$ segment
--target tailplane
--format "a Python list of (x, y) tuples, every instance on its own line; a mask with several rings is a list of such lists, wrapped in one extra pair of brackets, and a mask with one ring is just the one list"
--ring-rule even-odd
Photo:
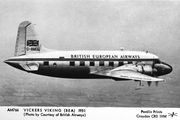
[(18, 32), (16, 42), (15, 51), (14, 56), (20, 56), (29, 54), (38, 53), (40, 52), (40, 49), (39, 40), (37, 39), (37, 35), (34, 29), (34, 25), (30, 22), (29, 21), (25, 21), (21, 23), (20, 24), (18, 28)]

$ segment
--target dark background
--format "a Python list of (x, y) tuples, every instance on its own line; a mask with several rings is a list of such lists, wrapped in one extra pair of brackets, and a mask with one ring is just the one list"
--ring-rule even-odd
[[(180, 107), (180, 70), (179, 63), (180, 57), (179, 53), (180, 47), (180, 2), (174, 1), (150, 1), (146, 2), (140, 1), (110, 1), (106, 0), (100, 1), (92, 0), (94, 1), (86, 0), (72, 1), (60, 0), (62, 1), (34, 0), (29, 1), (27, 0), (2, 0), (0, 3), (0, 40), (1, 38), (0, 48), (0, 106), (7, 106), (83, 106), (122, 107)], [(36, 24), (35, 26), (39, 37), (44, 46), (51, 49), (64, 50), (119, 50), (120, 47), (124, 47), (127, 50), (146, 50), (159, 56), (161, 60), (173, 66), (173, 72), (170, 74), (162, 77), (167, 81), (159, 84), (159, 87), (155, 87), (154, 82), (151, 87), (148, 87), (146, 83), (144, 88), (136, 91), (137, 83), (133, 81), (122, 82), (118, 82), (108, 79), (81, 79), (83, 80), (74, 79), (54, 78), (36, 75), (18, 70), (7, 65), (3, 61), (13, 56), (14, 54), (17, 31), (19, 23), (26, 20), (28, 20)]]

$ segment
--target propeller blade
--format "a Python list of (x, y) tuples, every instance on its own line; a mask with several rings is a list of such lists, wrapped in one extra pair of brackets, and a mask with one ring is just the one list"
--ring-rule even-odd
[(156, 88), (158, 86), (159, 82), (160, 81), (155, 81)]
[(156, 62), (153, 62), (152, 67), (154, 70), (155, 63)]
[[(153, 68), (153, 73), (156, 73), (157, 73), (157, 69)], [(154, 78), (155, 77), (157, 76), (154, 74)]]
[(147, 81), (148, 86), (150, 87), (152, 82), (153, 81)]

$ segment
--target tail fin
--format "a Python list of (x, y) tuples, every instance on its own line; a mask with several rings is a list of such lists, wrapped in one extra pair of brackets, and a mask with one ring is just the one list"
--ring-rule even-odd
[(18, 30), (17, 38), (16, 41), (15, 52), (14, 56), (20, 56), (29, 54), (38, 53), (40, 52), (40, 48), (39, 41), (37, 38), (37, 35), (34, 29), (34, 25), (30, 22), (29, 21), (25, 21), (21, 23), (20, 24)]

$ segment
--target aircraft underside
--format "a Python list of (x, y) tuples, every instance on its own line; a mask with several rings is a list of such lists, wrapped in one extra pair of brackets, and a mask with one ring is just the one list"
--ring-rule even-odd
[[(36, 71), (32, 72), (32, 73), (41, 75), (53, 77), (66, 78), (70, 78), (85, 79), (100, 79), (104, 78), (111, 79), (112, 77), (101, 76), (101, 75), (90, 74), (91, 69), (96, 69), (96, 67), (92, 68), (91, 68), (87, 66), (75, 66), (77, 67), (69, 66), (61, 66), (51, 67), (43, 66), (39, 66), (39, 67), (38, 71)], [(124, 80), (126, 79), (121, 79)]]

